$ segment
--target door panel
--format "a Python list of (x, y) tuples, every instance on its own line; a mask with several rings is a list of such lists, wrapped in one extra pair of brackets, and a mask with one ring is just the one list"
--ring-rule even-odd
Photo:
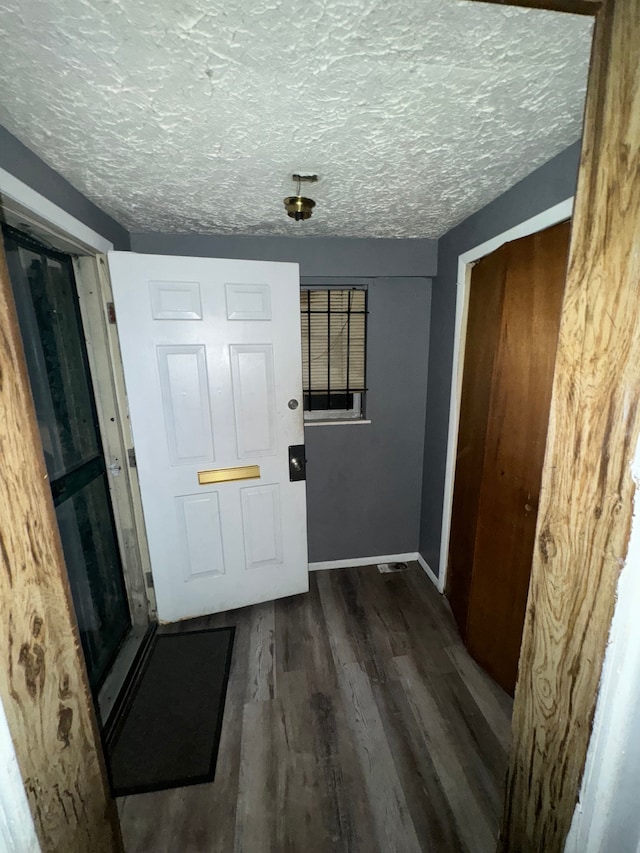
[[(289, 482), (288, 446), (304, 442), (302, 406), (290, 410), (287, 402), (302, 395), (299, 316), (299, 282), (297, 265), (113, 253), (109, 260), (159, 615), (166, 622), (246, 605), (308, 590), (305, 482)], [(222, 482), (207, 482), (209, 471), (225, 476)]]
[(270, 287), (266, 285), (232, 284), (227, 284), (225, 288), (227, 309), (227, 320), (271, 320), (271, 310)]
[[(451, 552), (459, 553), (458, 539), (471, 543), (463, 570), (453, 582), (465, 588), (468, 603), (463, 637), (473, 657), (511, 694), (515, 685), (534, 544), (538, 502), (549, 415), (552, 383), (569, 246), (570, 223), (564, 223), (504, 246), (473, 270), (470, 299), (486, 300), (486, 289), (476, 291), (476, 268), (483, 284), (492, 279), (496, 301), (500, 300), (499, 335), (495, 343), (490, 378), (485, 374), (482, 387), (488, 390), (488, 404), (483, 423), (476, 423), (478, 434), (483, 436), (483, 448), (475, 447), (475, 462), (456, 470), (456, 487), (465, 495), (463, 483), (470, 469), (475, 472), (473, 512), (457, 514), (452, 531)], [(469, 363), (481, 357), (475, 340), (467, 354)], [(478, 376), (471, 371), (473, 384)]]
[(209, 574), (224, 574), (225, 570), (219, 497), (217, 492), (210, 492), (206, 494), (198, 494), (176, 497), (175, 501), (180, 541), (185, 558), (184, 563), (184, 580), (188, 581)]
[(155, 320), (202, 320), (202, 313), (200, 290), (199, 282), (179, 282), (151, 281), (149, 284), (151, 300), (152, 315)]
[(232, 386), (235, 415), (236, 438), (239, 458), (243, 459), (275, 454), (277, 451), (275, 417), (275, 400), (276, 394), (273, 363), (273, 349), (271, 345), (233, 345), (229, 347), (231, 359)]
[(211, 418), (211, 407), (207, 375), (205, 346), (157, 346), (157, 357), (165, 428), (170, 460), (173, 465), (190, 464), (197, 462), (206, 462), (215, 458)]
[(272, 565), (276, 566), (282, 564), (282, 523), (280, 507), (280, 486), (275, 484), (264, 486), (241, 488), (241, 496), (246, 564), (248, 570)]

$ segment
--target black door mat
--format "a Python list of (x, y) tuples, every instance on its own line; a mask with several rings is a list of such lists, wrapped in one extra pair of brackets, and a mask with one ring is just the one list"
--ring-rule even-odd
[(228, 681), (235, 627), (171, 633), (155, 632), (125, 700), (119, 708), (117, 719), (110, 724), (105, 746), (114, 797), (208, 782), (214, 779)]

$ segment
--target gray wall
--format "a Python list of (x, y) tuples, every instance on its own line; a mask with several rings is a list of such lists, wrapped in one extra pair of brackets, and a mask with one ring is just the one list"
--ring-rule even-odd
[(372, 424), (319, 426), (310, 426), (305, 429), (308, 464), (307, 486), (309, 554), (311, 562), (416, 552), (418, 545), (421, 495), (423, 436), (426, 401), (426, 377), (431, 286), (426, 278), (377, 278), (369, 286), (367, 415)]
[(129, 235), (127, 230), (91, 202), (58, 173), (50, 167), (4, 128), (0, 125), (0, 168), (4, 169), (114, 244), (115, 248), (121, 250), (129, 250)]
[(580, 145), (576, 142), (495, 200), (451, 230), (440, 239), (438, 246), (438, 276), (433, 282), (427, 399), (428, 400), (424, 441), (424, 471), (422, 493), (422, 512), (419, 551), (433, 571), (438, 574), (448, 431), (449, 411), (453, 357), (457, 275), (457, 261), (459, 255), (573, 195), (575, 191)]
[(403, 553), (417, 550), (419, 534), (430, 305), (430, 276), (435, 273), (436, 242), (432, 240), (406, 240), (326, 238), (266, 238), (157, 234), (131, 234), (131, 245), (133, 252), (299, 262), (301, 277), (336, 281), (352, 277), (370, 279), (369, 293), (367, 413), (372, 424), (314, 426), (306, 427), (309, 559), (315, 562)]
[(154, 254), (167, 254), (300, 263), (300, 276), (323, 277), (363, 277), (434, 276), (436, 271), (437, 241), (428, 239), (374, 239), (301, 237), (281, 238), (184, 234), (131, 233), (131, 251)]

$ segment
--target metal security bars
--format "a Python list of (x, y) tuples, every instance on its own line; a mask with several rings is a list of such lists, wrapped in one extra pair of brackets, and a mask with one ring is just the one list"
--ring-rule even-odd
[(303, 373), (304, 411), (310, 412), (325, 411), (334, 412), (342, 411), (353, 417), (360, 417), (366, 384), (367, 292), (360, 288), (322, 289), (306, 289), (301, 291), (301, 326)]

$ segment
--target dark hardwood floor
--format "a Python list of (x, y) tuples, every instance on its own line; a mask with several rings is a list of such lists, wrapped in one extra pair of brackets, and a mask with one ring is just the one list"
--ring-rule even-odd
[(511, 699), (472, 662), (462, 645), (447, 604), (416, 563), (406, 571), (381, 575), (374, 566), (312, 573), (310, 593), (185, 623), (187, 628), (236, 624), (237, 630), (216, 777), (214, 783), (122, 798), (118, 801), (127, 853), (343, 853), (494, 852), (509, 742)]

